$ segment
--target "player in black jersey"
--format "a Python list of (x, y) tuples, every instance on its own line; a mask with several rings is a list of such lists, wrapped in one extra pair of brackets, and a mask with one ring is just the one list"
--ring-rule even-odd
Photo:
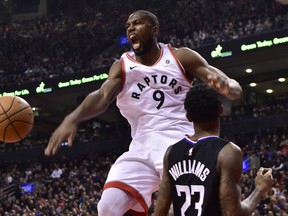
[(255, 179), (255, 190), (245, 200), (241, 201), (240, 180), (242, 172), (242, 153), (240, 148), (230, 141), (219, 138), (220, 130), (220, 119), (223, 109), (218, 93), (206, 84), (198, 84), (191, 88), (186, 97), (184, 104), (188, 120), (194, 122), (195, 133), (193, 136), (184, 138), (176, 144), (169, 147), (164, 158), (164, 172), (157, 200), (154, 216), (162, 216), (167, 215), (172, 201), (175, 216), (216, 216), (225, 215), (238, 216), (251, 215), (259, 202), (272, 187), (273, 180), (271, 168), (260, 168)]

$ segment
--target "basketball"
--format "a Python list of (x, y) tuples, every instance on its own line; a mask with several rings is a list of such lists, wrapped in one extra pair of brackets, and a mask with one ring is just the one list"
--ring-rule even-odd
[(34, 121), (34, 116), (33, 111), (30, 105), (27, 101), (20, 97), (16, 96), (2, 96), (0, 99), (0, 141), (7, 143), (12, 143), (17, 142), (25, 138), (30, 132), (33, 127)]

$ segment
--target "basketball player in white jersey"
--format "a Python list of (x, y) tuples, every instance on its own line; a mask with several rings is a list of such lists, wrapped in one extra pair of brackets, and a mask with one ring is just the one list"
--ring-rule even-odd
[(112, 101), (117, 98), (117, 104), (122, 114), (130, 123), (132, 140), (129, 151), (120, 156), (110, 170), (108, 176), (101, 199), (98, 205), (98, 216), (121, 216), (128, 211), (133, 215), (147, 215), (148, 209), (151, 203), (151, 194), (158, 190), (162, 175), (164, 153), (169, 146), (182, 138), (187, 134), (193, 134), (193, 128), (186, 118), (183, 103), (186, 93), (191, 88), (193, 78), (197, 77), (204, 82), (209, 84), (221, 94), (232, 100), (240, 98), (242, 90), (238, 82), (228, 77), (220, 70), (211, 66), (196, 52), (188, 48), (181, 48), (177, 49), (157, 41), (159, 26), (157, 17), (149, 11), (138, 10), (130, 15), (126, 24), (126, 33), (133, 51), (125, 53), (111, 66), (108, 78), (99, 89), (89, 94), (85, 99), (73, 112), (66, 116), (64, 120), (51, 136), (45, 154), (49, 156), (55, 154), (63, 141), (68, 140), (68, 145), (72, 145), (77, 129), (77, 125), (81, 122), (97, 116), (105, 111)]

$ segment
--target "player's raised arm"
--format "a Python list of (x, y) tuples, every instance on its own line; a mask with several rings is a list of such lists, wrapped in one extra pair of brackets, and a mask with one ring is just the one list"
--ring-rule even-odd
[(217, 167), (218, 171), (220, 174), (220, 187), (219, 191), (221, 211), (223, 216), (250, 216), (253, 212), (258, 204), (264, 197), (267, 192), (271, 189), (273, 181), (272, 177), (272, 173), (271, 169), (266, 169), (262, 168), (258, 171), (257, 176), (255, 182), (255, 189), (245, 200), (241, 201), (241, 193), (240, 180), (242, 172), (242, 153), (240, 148), (234, 144), (230, 143), (223, 148), (219, 154), (218, 158)]
[(187, 74), (190, 78), (197, 77), (204, 82), (207, 83), (221, 94), (226, 96), (229, 100), (235, 100), (240, 98), (242, 94), (242, 89), (240, 85), (236, 80), (229, 77), (223, 72), (219, 69), (208, 64), (208, 62), (200, 55), (196, 52), (188, 48), (180, 48), (175, 50), (176, 55), (183, 66)]
[(117, 61), (110, 67), (109, 75), (107, 79), (98, 90), (95, 91), (88, 94), (81, 104), (72, 112), (64, 118), (62, 122), (54, 132), (50, 138), (47, 148), (45, 150), (45, 156), (54, 155), (58, 150), (62, 142), (67, 140), (69, 146), (72, 146), (72, 143), (76, 135), (77, 129), (77, 125), (81, 122), (92, 118), (104, 112), (115, 98), (121, 89), (121, 61)]

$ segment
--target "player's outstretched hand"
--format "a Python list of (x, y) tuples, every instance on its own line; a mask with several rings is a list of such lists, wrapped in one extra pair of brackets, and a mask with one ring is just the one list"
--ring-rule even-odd
[(63, 142), (66, 141), (68, 142), (68, 146), (70, 146), (71, 148), (74, 139), (76, 135), (77, 129), (77, 124), (69, 119), (69, 117), (66, 117), (56, 130), (55, 130), (50, 138), (49, 142), (45, 150), (45, 155), (48, 156), (56, 154), (60, 147)]
[(255, 184), (256, 188), (258, 188), (261, 192), (263, 196), (272, 188), (273, 182), (272, 169), (270, 168), (265, 168), (261, 167), (258, 171), (255, 180)]

